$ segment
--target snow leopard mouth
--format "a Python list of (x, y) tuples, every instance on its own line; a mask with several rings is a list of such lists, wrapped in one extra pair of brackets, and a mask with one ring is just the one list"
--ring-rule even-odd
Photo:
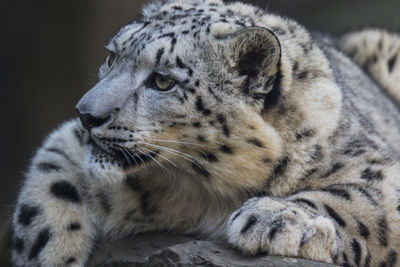
[(129, 169), (133, 169), (138, 167), (152, 160), (155, 160), (159, 153), (158, 151), (153, 151), (145, 153), (139, 153), (123, 147), (114, 145), (109, 147), (109, 151), (105, 149), (100, 145), (92, 138), (90, 138), (89, 143), (92, 149), (91, 152), (96, 158), (95, 162), (102, 164), (107, 163), (118, 166), (125, 170)]

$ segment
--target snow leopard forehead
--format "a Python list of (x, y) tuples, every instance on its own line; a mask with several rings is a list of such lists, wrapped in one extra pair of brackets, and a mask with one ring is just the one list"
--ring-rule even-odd
[(227, 5), (220, 1), (213, 0), (199, 1), (191, 1), (173, 0), (171, 1), (157, 1), (150, 4), (143, 8), (142, 17), (138, 20), (122, 28), (112, 39), (106, 47), (112, 50), (116, 50), (123, 54), (141, 56), (158, 43), (162, 42), (167, 50), (172, 53), (190, 40), (192, 44), (192, 48), (196, 48), (196, 44), (201, 44), (208, 41), (234, 32), (246, 27), (255, 26), (254, 15), (263, 11), (252, 6), (241, 4), (235, 4)]

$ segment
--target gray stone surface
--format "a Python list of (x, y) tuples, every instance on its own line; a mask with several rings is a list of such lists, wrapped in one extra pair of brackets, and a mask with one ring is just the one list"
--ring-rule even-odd
[(242, 257), (236, 250), (232, 249), (225, 245), (203, 240), (199, 240), (188, 237), (164, 233), (145, 233), (132, 238), (110, 242), (103, 242), (99, 244), (99, 248), (93, 257), (91, 261), (90, 267), (119, 267), (154, 266), (203, 266), (214, 267), (237, 266), (242, 267), (246, 266), (287, 267), (328, 267), (334, 265), (310, 261), (296, 258), (263, 256), (255, 257)]

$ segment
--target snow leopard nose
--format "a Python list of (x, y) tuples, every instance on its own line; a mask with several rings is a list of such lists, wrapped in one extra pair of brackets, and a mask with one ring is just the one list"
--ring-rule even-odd
[(83, 126), (89, 131), (93, 128), (102, 126), (103, 125), (107, 123), (111, 119), (112, 115), (109, 115), (103, 118), (100, 118), (93, 116), (89, 113), (81, 113), (78, 107), (74, 109), (75, 110)]

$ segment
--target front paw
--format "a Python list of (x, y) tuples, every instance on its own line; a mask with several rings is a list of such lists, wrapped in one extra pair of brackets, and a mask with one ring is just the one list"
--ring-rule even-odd
[(227, 234), (229, 242), (239, 249), (244, 255), (254, 255), (260, 253), (267, 253), (271, 255), (294, 256), (298, 256), (310, 259), (328, 262), (332, 262), (332, 257), (335, 253), (336, 247), (336, 233), (334, 225), (330, 220), (322, 216), (318, 216), (314, 211), (309, 210), (305, 210), (293, 203), (266, 197), (250, 199), (238, 210), (231, 215), (228, 223)]

